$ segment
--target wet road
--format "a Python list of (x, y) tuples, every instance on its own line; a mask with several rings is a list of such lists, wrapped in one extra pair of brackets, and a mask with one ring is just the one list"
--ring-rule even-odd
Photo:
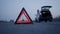
[(33, 22), (33, 24), (15, 24), (12, 22), (0, 22), (0, 34), (60, 34), (60, 22), (40, 22), (42, 23)]

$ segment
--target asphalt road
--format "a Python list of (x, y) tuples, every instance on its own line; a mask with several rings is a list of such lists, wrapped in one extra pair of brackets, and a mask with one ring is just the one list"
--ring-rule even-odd
[(0, 22), (0, 34), (60, 34), (60, 22), (40, 22), (42, 23), (33, 22), (33, 24), (15, 24), (12, 22)]

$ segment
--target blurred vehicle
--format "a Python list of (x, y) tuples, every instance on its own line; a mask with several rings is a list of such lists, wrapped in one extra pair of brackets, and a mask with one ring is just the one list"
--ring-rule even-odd
[(41, 8), (41, 13), (40, 11), (39, 21), (46, 21), (44, 22), (49, 21), (51, 22), (53, 19), (52, 15), (49, 9), (53, 6), (44, 6), (42, 7)]
[(49, 9), (53, 6), (42, 6), (41, 9), (40, 13), (39, 11), (37, 11), (37, 15), (35, 19), (36, 23), (37, 22), (46, 21), (44, 22), (50, 21), (50, 23), (53, 19), (52, 15)]

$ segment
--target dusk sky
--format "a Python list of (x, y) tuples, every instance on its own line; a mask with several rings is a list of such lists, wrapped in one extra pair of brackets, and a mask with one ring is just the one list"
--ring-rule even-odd
[(49, 6), (49, 5), (53, 7), (50, 9), (50, 10), (52, 14), (53, 18), (54, 18), (60, 15), (60, 0), (0, 0), (0, 20), (7, 20), (8, 21), (12, 19), (15, 21), (19, 14), (22, 8), (24, 7), (31, 18), (33, 21), (35, 18), (35, 14), (36, 16), (37, 9), (41, 10), (41, 7), (44, 6)]

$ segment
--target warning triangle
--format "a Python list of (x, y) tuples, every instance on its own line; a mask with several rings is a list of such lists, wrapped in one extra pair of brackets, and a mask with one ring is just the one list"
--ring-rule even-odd
[(25, 9), (26, 8), (22, 8), (22, 9), (15, 22), (17, 24), (27, 24), (32, 23), (32, 21)]

